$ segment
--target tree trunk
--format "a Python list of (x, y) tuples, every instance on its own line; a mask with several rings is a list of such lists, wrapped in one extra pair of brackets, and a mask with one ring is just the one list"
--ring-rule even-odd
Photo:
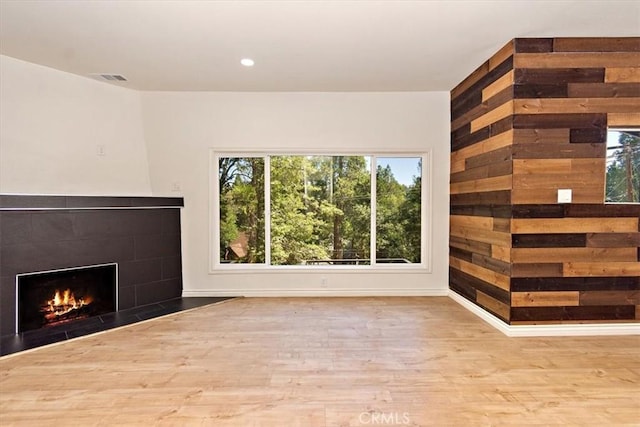
[(333, 222), (333, 259), (342, 259), (344, 254), (343, 252), (342, 237), (342, 223), (343, 219), (342, 206), (342, 201), (335, 197), (336, 188), (339, 188), (341, 175), (343, 168), (343, 156), (335, 156), (334, 160), (332, 194), (332, 200), (336, 207), (342, 211), (334, 215)]
[(248, 263), (263, 262), (258, 259), (258, 254), (264, 250), (264, 226), (260, 220), (264, 214), (264, 166), (262, 158), (253, 158), (250, 160), (251, 168), (251, 186), (255, 192), (257, 202), (254, 210), (249, 216), (249, 228), (250, 232), (248, 237), (249, 243)]
[(636, 198), (634, 197), (633, 184), (632, 161), (631, 163), (632, 155), (632, 148), (630, 142), (626, 142), (624, 146), (625, 160), (626, 175), (627, 201), (632, 202), (637, 202)]

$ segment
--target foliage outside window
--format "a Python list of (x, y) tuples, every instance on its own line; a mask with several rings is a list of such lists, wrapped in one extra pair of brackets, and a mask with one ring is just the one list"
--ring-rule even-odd
[(610, 129), (608, 133), (607, 142), (606, 192), (606, 202), (615, 202), (636, 203), (640, 202), (640, 131), (628, 129)]
[[(422, 180), (421, 172), (422, 166), (421, 158), (378, 158), (378, 163), (376, 175), (376, 231), (376, 255), (379, 262), (392, 263), (407, 261), (413, 263), (421, 263), (421, 202)], [(411, 177), (411, 181), (399, 182), (394, 174), (405, 168), (419, 172)]]
[(219, 207), (220, 211), (220, 241), (225, 243), (221, 248), (221, 259), (228, 261), (241, 261), (247, 263), (264, 263), (265, 259), (264, 243), (265, 239), (264, 230), (265, 219), (264, 180), (264, 159), (255, 157), (233, 158), (220, 158), (218, 179), (220, 199)]
[(379, 157), (363, 155), (325, 156), (289, 155), (274, 155), (261, 157), (218, 157), (219, 223), (219, 260), (220, 264), (319, 265), (413, 264), (422, 262), (422, 157)]

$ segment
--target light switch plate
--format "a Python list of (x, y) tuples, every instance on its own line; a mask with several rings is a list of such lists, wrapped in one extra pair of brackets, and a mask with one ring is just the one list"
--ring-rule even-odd
[(558, 189), (557, 197), (558, 203), (571, 203), (572, 201), (572, 190), (570, 189)]

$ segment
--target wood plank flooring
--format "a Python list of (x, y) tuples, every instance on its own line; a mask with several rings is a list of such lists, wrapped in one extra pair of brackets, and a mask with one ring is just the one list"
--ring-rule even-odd
[(239, 298), (68, 342), (0, 358), (0, 425), (84, 425), (293, 426), (304, 427), (394, 425), (430, 426), (487, 425), (640, 425), (640, 337), (507, 338), (448, 298), (422, 297), (389, 298)]

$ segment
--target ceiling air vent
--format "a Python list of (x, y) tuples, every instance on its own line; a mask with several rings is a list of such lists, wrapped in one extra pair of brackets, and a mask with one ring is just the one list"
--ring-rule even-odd
[(89, 74), (90, 77), (100, 80), (115, 82), (123, 82), (128, 80), (123, 76), (118, 74), (112, 74), (92, 73), (94, 74)]

